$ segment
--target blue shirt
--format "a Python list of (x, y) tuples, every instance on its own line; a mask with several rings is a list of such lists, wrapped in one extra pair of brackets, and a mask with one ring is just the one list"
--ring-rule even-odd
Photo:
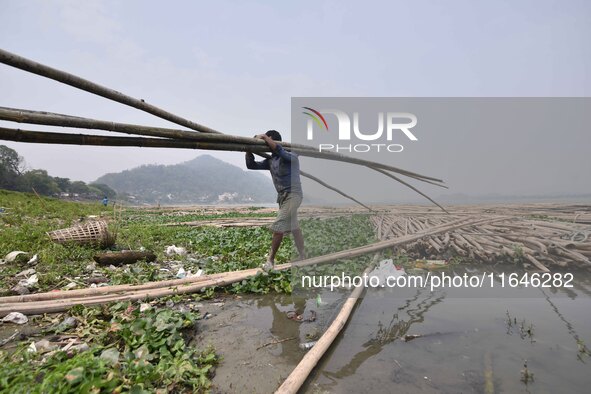
[(253, 153), (246, 154), (246, 165), (248, 169), (255, 170), (270, 170), (274, 185), (278, 193), (295, 193), (302, 194), (302, 190), (300, 178), (299, 159), (296, 153), (286, 151), (279, 143), (276, 148), (271, 157), (259, 162), (255, 161)]

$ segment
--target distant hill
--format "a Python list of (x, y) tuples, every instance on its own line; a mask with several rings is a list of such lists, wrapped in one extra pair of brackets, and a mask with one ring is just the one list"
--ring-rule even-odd
[(109, 173), (97, 179), (96, 183), (106, 184), (121, 194), (127, 194), (129, 199), (141, 203), (183, 204), (190, 203), (271, 203), (275, 201), (276, 195), (271, 179), (258, 172), (245, 170), (208, 155), (201, 155), (190, 161), (174, 165), (145, 165), (118, 173)]

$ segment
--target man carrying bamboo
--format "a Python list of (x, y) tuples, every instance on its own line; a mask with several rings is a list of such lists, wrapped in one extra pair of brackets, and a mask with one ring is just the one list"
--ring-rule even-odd
[(299, 161), (297, 154), (287, 151), (277, 142), (282, 140), (280, 133), (275, 130), (270, 130), (263, 134), (254, 137), (264, 140), (271, 150), (272, 156), (259, 162), (255, 161), (254, 156), (251, 152), (246, 152), (246, 165), (249, 170), (267, 170), (271, 172), (273, 182), (278, 194), (277, 201), (279, 205), (278, 217), (270, 227), (273, 232), (271, 251), (266, 262), (261, 266), (265, 270), (273, 269), (276, 254), (286, 233), (292, 232), (300, 260), (305, 258), (304, 240), (297, 217), (297, 210), (302, 202), (303, 194), (300, 180)]

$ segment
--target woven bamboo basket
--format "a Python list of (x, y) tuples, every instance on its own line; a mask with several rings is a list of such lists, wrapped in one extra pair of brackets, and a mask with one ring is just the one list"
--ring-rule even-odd
[(113, 245), (115, 241), (115, 236), (108, 231), (107, 222), (100, 220), (102, 221), (91, 221), (86, 223), (63, 229), (55, 230), (47, 233), (51, 240), (60, 244), (69, 243), (73, 243), (81, 245), (98, 245), (102, 247), (107, 247)]

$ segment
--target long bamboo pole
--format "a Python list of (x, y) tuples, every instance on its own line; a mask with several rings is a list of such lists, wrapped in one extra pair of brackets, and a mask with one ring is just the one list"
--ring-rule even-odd
[[(147, 126), (94, 119), (49, 112), (20, 109), (5, 107), (0, 107), (0, 120), (12, 121), (12, 122), (75, 128), (104, 130), (120, 133), (185, 140), (191, 140), (203, 142), (218, 142), (239, 143), (256, 146), (266, 146), (266, 143), (260, 139), (222, 134), (202, 133), (187, 130)], [(303, 145), (294, 145), (286, 142), (282, 142), (282, 146), (288, 150), (295, 146), (302, 150), (309, 150), (314, 148)]]
[(349, 199), (364, 207), (369, 210), (369, 211), (374, 212), (374, 210), (368, 206), (353, 197), (338, 189), (328, 184), (316, 177), (311, 174), (307, 173), (304, 172), (300, 170), (300, 174), (312, 180), (329, 189), (334, 191), (339, 194), (340, 194), (344, 197)]
[[(327, 351), (346, 324), (358, 300), (365, 289), (363, 286), (358, 286), (352, 292), (341, 308), (338, 314), (328, 328), (312, 348), (305, 355), (288, 377), (275, 392), (275, 394), (296, 394), (304, 383), (313, 369)], [(373, 268), (373, 264), (363, 272), (363, 276), (369, 274)]]
[(397, 177), (396, 176), (385, 171), (380, 169), (375, 170), (395, 180), (411, 189), (427, 199), (434, 204), (444, 211), (445, 213), (449, 214), (449, 212), (442, 206), (434, 200), (424, 193), (412, 185)]
[[(227, 151), (247, 151), (263, 153), (269, 149), (266, 145), (261, 146), (257, 145), (251, 147), (247, 145), (236, 143), (216, 143), (158, 138), (138, 137), (119, 137), (78, 134), (33, 131), (0, 127), (0, 139), (26, 143), (64, 144), (69, 145), (114, 146), (122, 147), (129, 146), (160, 148), (176, 148), (210, 150)], [(426, 198), (447, 213), (449, 213), (446, 209), (427, 195), (403, 180), (381, 169), (375, 170), (398, 181)], [(351, 196), (327, 184), (311, 174), (305, 173), (307, 177), (355, 202), (371, 211), (372, 209)]]
[[(227, 276), (230, 272), (216, 273), (218, 274), (205, 275), (197, 277), (188, 277), (181, 279), (174, 279), (159, 281), (149, 282), (137, 285), (131, 285), (127, 284), (63, 291), (59, 291), (0, 297), (0, 304), (10, 303), (33, 302), (50, 300), (79, 298), (88, 297), (96, 297), (108, 294), (123, 294), (130, 291), (140, 291), (160, 288), (184, 286), (199, 283), (204, 283)], [(241, 273), (254, 275), (260, 270), (257, 268), (238, 271), (233, 271), (233, 273), (241, 272)]]
[(130, 146), (160, 148), (175, 148), (232, 151), (241, 151), (264, 152), (269, 150), (263, 146), (252, 146), (234, 143), (216, 143), (168, 139), (160, 138), (138, 137), (121, 137), (79, 134), (33, 131), (0, 127), (0, 139), (8, 140), (17, 142), (32, 143), (79, 145), (104, 146), (116, 146), (121, 147)]
[(0, 62), (13, 67), (55, 80), (74, 87), (132, 107), (169, 121), (189, 128), (201, 132), (208, 133), (221, 134), (220, 132), (208, 127), (194, 122), (166, 111), (148, 103), (143, 99), (139, 99), (131, 97), (113, 89), (108, 88), (72, 74), (50, 67), (2, 49), (0, 49)]

